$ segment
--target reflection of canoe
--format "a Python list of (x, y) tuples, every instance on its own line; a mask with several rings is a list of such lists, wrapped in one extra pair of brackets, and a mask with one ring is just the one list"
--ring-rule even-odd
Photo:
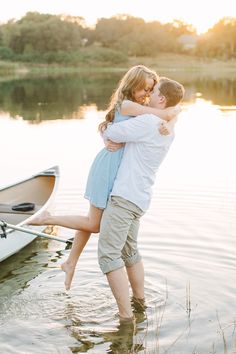
[[(24, 226), (30, 218), (48, 207), (49, 203), (51, 202), (58, 185), (59, 168), (56, 166), (34, 175), (29, 178), (4, 188), (0, 190), (0, 219), (7, 223), (19, 226)], [(0, 227), (0, 261), (1, 261), (16, 253), (35, 239), (37, 236), (14, 230), (6, 229), (4, 234)], [(37, 226), (30, 226), (31, 229), (40, 231), (45, 227)]]

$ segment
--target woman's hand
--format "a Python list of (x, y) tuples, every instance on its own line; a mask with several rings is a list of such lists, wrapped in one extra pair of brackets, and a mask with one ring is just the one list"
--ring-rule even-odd
[(123, 147), (124, 147), (125, 143), (117, 143), (110, 140), (105, 140), (107, 141), (104, 141), (106, 149), (111, 152), (114, 152), (118, 150)]
[(159, 128), (160, 129), (158, 129), (161, 135), (168, 135), (170, 134), (170, 130), (167, 124), (168, 123), (162, 123)]
[(168, 120), (170, 120), (177, 116), (181, 111), (181, 109), (180, 105), (177, 105), (173, 107), (169, 107), (165, 109), (165, 110), (167, 114)]
[(158, 129), (161, 135), (169, 135), (173, 130), (176, 123), (178, 119), (177, 116), (171, 120), (170, 121), (161, 123), (160, 127), (158, 128), (160, 129)]

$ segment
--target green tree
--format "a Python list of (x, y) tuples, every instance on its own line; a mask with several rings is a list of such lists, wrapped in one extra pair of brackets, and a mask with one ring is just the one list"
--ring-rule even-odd
[(33, 52), (38, 52), (42, 53), (50, 51), (55, 51), (64, 50), (64, 51), (77, 49), (82, 45), (81, 40), (81, 26), (76, 22), (68, 21), (65, 17), (43, 14), (29, 12), (20, 21), (10, 21), (3, 29), (3, 43), (16, 53)]
[(126, 15), (118, 15), (108, 19), (102, 18), (98, 20), (95, 29), (95, 34), (96, 38), (104, 47), (113, 48), (120, 39), (124, 36), (126, 36), (134, 31), (136, 31), (146, 23), (143, 19), (133, 17)]
[(197, 53), (206, 57), (216, 57), (225, 59), (236, 58), (236, 19), (228, 17), (222, 19), (217, 23), (206, 33), (201, 36), (198, 41), (197, 49)]

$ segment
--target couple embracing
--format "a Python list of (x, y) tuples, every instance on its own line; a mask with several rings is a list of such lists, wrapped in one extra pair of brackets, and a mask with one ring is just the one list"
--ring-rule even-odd
[(98, 250), (98, 259), (101, 270), (107, 277), (108, 282), (117, 303), (120, 321), (129, 321), (133, 319), (132, 309), (129, 294), (129, 285), (132, 287), (133, 301), (144, 305), (144, 269), (137, 241), (140, 217), (147, 211), (151, 200), (152, 188), (158, 168), (166, 155), (174, 137), (174, 128), (180, 108), (175, 106), (183, 99), (184, 89), (180, 83), (164, 77), (159, 78), (155, 72), (142, 65), (138, 65), (131, 68), (120, 81), (116, 90), (112, 96), (105, 120), (99, 126), (99, 130), (104, 140), (106, 147), (99, 152), (92, 165), (89, 174), (85, 194), (90, 203), (89, 211), (87, 216), (75, 215), (58, 216), (45, 212), (30, 222), (36, 225), (59, 225), (77, 230), (69, 257), (61, 266), (66, 275), (65, 282), (66, 289), (70, 288), (77, 262), (82, 251), (92, 233), (99, 233)]

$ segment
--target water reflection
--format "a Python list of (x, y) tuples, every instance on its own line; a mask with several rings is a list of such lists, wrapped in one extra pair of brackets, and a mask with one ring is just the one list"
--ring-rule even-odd
[(37, 78), (33, 78), (0, 82), (0, 111), (7, 113), (12, 117), (21, 117), (25, 120), (37, 121), (55, 119), (83, 118), (83, 110), (81, 109), (84, 105), (88, 106), (96, 103), (97, 110), (105, 110), (107, 103), (116, 83), (118, 79), (112, 75), (108, 74), (83, 76), (77, 74), (73, 76), (69, 75), (57, 77)]
[[(70, 336), (76, 340), (76, 344), (72, 347), (70, 347), (72, 353), (83, 352), (90, 352), (90, 349), (96, 347), (97, 352), (120, 353), (124, 354), (127, 353), (139, 353), (145, 349), (144, 344), (145, 331), (147, 330), (147, 322), (144, 323), (146, 316), (145, 312), (136, 312), (134, 322), (120, 322), (115, 326), (111, 321), (110, 328), (108, 323), (107, 328), (105, 328), (103, 323), (93, 323), (93, 329), (88, 323), (84, 323), (78, 316), (78, 307), (70, 301), (65, 308), (65, 316), (67, 323), (65, 326)], [(106, 322), (110, 323), (107, 318)], [(98, 327), (96, 330), (96, 324)]]
[[(1, 263), (0, 283), (2, 290), (4, 285), (5, 290), (7, 287), (7, 283), (14, 279), (15, 289), (16, 290), (19, 288), (24, 288), (27, 284), (27, 282), (39, 274), (42, 269), (48, 260), (45, 256), (45, 263), (41, 264), (42, 258), (39, 263), (37, 260), (38, 253), (43, 254), (46, 249), (48, 245), (48, 241), (43, 240), (43, 242), (39, 242), (37, 239), (30, 244), (19, 252), (16, 256), (11, 257)], [(17, 277), (17, 274), (25, 274), (25, 277), (20, 277), (20, 283), (15, 281)], [(12, 287), (11, 285), (11, 290), (13, 290)]]
[[(0, 84), (0, 111), (7, 113), (14, 118), (21, 117), (25, 120), (31, 121), (36, 123), (45, 120), (55, 119), (84, 118), (84, 107), (95, 105), (98, 111), (106, 109), (110, 97), (123, 73), (83, 73), (73, 75), (69, 74), (60, 76), (26, 78), (17, 80), (3, 81)], [(236, 87), (236, 79), (228, 77), (226, 78), (215, 78), (204, 76), (193, 76), (191, 79), (185, 74), (174, 73), (163, 73), (172, 78), (179, 80), (186, 87), (185, 102), (195, 102), (196, 98), (200, 96), (216, 105), (225, 106), (230, 106), (235, 105)]]
[(195, 82), (195, 86), (201, 94), (204, 99), (213, 103), (211, 104), (222, 106), (228, 106), (235, 105), (236, 103), (236, 80), (231, 78), (217, 79), (213, 79), (209, 80), (208, 78), (200, 78)]
[[(165, 74), (182, 82), (187, 90), (184, 109), (176, 128), (176, 138), (173, 146), (159, 173), (151, 207), (142, 222), (140, 233), (140, 244), (147, 271), (145, 292), (148, 304), (147, 313), (136, 313), (136, 326), (124, 327), (115, 316), (117, 310), (111, 292), (97, 264), (97, 239), (92, 238), (80, 260), (74, 281), (74, 285), (69, 295), (64, 292), (64, 276), (59, 264), (68, 256), (69, 250), (57, 243), (38, 240), (1, 265), (0, 282), (0, 353), (74, 353), (83, 352), (100, 354), (105, 353), (152, 353), (156, 352), (197, 353), (224, 352), (224, 339), (229, 353), (235, 351), (235, 318), (234, 314), (235, 298), (235, 230), (236, 172), (232, 157), (235, 146), (234, 134), (236, 126), (234, 101), (235, 81), (228, 78), (205, 78), (175, 72)], [(98, 119), (104, 109), (120, 75), (101, 74), (101, 75), (36, 78), (1, 82), (0, 111), (9, 112), (9, 117), (0, 120), (2, 154), (0, 182), (4, 185), (55, 164), (59, 164), (61, 169), (60, 189), (55, 202), (56, 214), (68, 214), (77, 210), (83, 215), (87, 209), (87, 202), (82, 198), (88, 169), (93, 158), (102, 145), (97, 129)], [(47, 119), (61, 118), (53, 122), (47, 120), (38, 125), (11, 119), (20, 115), (30, 122), (37, 123)], [(68, 237), (74, 235), (62, 227), (60, 235)], [(223, 106), (228, 107), (229, 112), (221, 112)], [(168, 294), (165, 288), (168, 282)]]
[(145, 349), (143, 345), (143, 343), (136, 343), (135, 338), (138, 332), (137, 327), (135, 323), (120, 323), (117, 328), (117, 331), (112, 331), (104, 333), (103, 337), (105, 341), (110, 343), (109, 347), (107, 351), (109, 353), (138, 353)]

